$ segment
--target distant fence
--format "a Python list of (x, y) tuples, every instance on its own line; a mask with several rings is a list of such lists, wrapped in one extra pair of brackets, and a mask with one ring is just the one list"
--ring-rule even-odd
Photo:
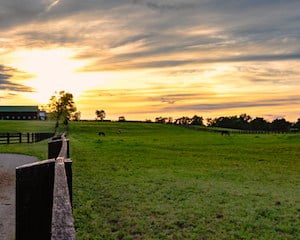
[(214, 132), (217, 133), (227, 132), (231, 134), (295, 134), (300, 133), (299, 131), (289, 131), (291, 132), (285, 131), (263, 131), (245, 130), (235, 130), (223, 128), (222, 130), (220, 129), (214, 129), (207, 127), (203, 127), (203, 128), (191, 125), (176, 125), (179, 126), (191, 129), (198, 131)]
[(48, 160), (25, 165), (21, 166), (16, 169), (16, 240), (36, 239), (55, 240), (72, 240), (76, 239), (75, 233), (74, 222), (72, 212), (72, 162), (69, 158), (69, 142), (66, 138), (66, 134), (62, 134), (53, 138), (48, 144)]
[(24, 143), (33, 143), (38, 142), (52, 137), (55, 135), (52, 133), (0, 133), (0, 144), (5, 144)]

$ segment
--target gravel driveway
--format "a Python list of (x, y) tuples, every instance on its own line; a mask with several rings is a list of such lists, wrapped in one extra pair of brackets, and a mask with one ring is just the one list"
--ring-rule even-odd
[(24, 164), (31, 163), (39, 160), (35, 157), (30, 156), (15, 154), (0, 154), (0, 240), (9, 240), (14, 239), (15, 235), (15, 168)]

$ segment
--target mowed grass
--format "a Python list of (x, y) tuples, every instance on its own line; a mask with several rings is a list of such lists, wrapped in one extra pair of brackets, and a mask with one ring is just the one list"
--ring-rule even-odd
[[(300, 135), (235, 135), (223, 137), (215, 133), (200, 132), (174, 126), (154, 124), (73, 122), (70, 130), (74, 175), (74, 212), (78, 237), (80, 239), (297, 239), (299, 235), (300, 194), (299, 189), (299, 181)], [(97, 136), (99, 131), (106, 132), (106, 137)], [(122, 133), (118, 134), (119, 128)]]
[[(300, 135), (240, 135), (222, 136), (216, 133), (196, 131), (175, 126), (157, 124), (125, 123), (71, 122), (69, 136), (71, 144), (71, 157), (73, 161), (73, 202), (77, 239), (213, 239), (298, 239), (300, 234), (300, 194), (299, 181)], [(27, 153), (41, 157), (43, 149), (38, 144), (48, 145), (45, 141), (41, 143), (5, 146), (0, 146), (0, 153), (9, 147), (11, 152)], [(106, 136), (97, 136), (100, 131), (105, 132)]]

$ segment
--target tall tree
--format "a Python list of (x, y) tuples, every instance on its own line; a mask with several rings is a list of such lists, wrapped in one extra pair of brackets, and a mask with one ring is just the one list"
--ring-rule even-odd
[(50, 103), (49, 101), (48, 107), (50, 114), (51, 117), (55, 119), (56, 123), (55, 128), (55, 132), (56, 132), (59, 126), (59, 121), (62, 120), (66, 124), (76, 110), (75, 101), (74, 103), (73, 95), (70, 93), (64, 91), (60, 91), (60, 92), (50, 98)]
[(96, 110), (95, 115), (96, 113), (96, 120), (100, 119), (98, 120), (103, 121), (106, 116), (106, 114), (104, 110)]

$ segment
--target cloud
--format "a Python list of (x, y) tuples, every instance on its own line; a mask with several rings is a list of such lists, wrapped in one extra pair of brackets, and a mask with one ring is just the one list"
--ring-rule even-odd
[(46, 12), (48, 12), (60, 2), (60, 0), (54, 0), (53, 2), (49, 4), (50, 5), (46, 8)]
[(201, 59), (179, 60), (181, 59), (175, 60), (157, 60), (159, 61), (152, 60), (141, 62), (120, 61), (116, 58), (112, 59), (105, 59), (102, 61), (94, 62), (94, 63), (79, 70), (79, 71), (86, 72), (107, 71), (111, 71), (119, 69), (120, 70), (126, 70), (139, 69), (168, 68), (172, 67), (183, 66), (193, 64), (225, 63), (248, 62), (260, 62), (281, 61), (285, 61), (300, 60), (300, 53), (294, 54), (273, 54), (259, 55), (237, 56), (221, 58), (205, 58)]
[(204, 104), (190, 104), (167, 107), (163, 107), (162, 111), (210, 111), (230, 109), (241, 108), (250, 108), (254, 107), (257, 108), (262, 107), (266, 107), (283, 106), (291, 104), (300, 104), (300, 97), (296, 96), (293, 97), (285, 98), (266, 99), (262, 99), (253, 101), (246, 102), (246, 101), (235, 102)]
[(18, 76), (19, 79), (22, 75), (24, 80), (25, 79), (29, 77), (30, 75), (27, 74), (17, 70), (17, 69), (12, 68), (4, 66), (5, 65), (0, 65), (0, 90), (7, 90), (17, 92), (31, 92), (35, 91), (31, 88), (22, 84), (18, 83), (15, 81), (13, 81), (14, 77), (17, 76)]

